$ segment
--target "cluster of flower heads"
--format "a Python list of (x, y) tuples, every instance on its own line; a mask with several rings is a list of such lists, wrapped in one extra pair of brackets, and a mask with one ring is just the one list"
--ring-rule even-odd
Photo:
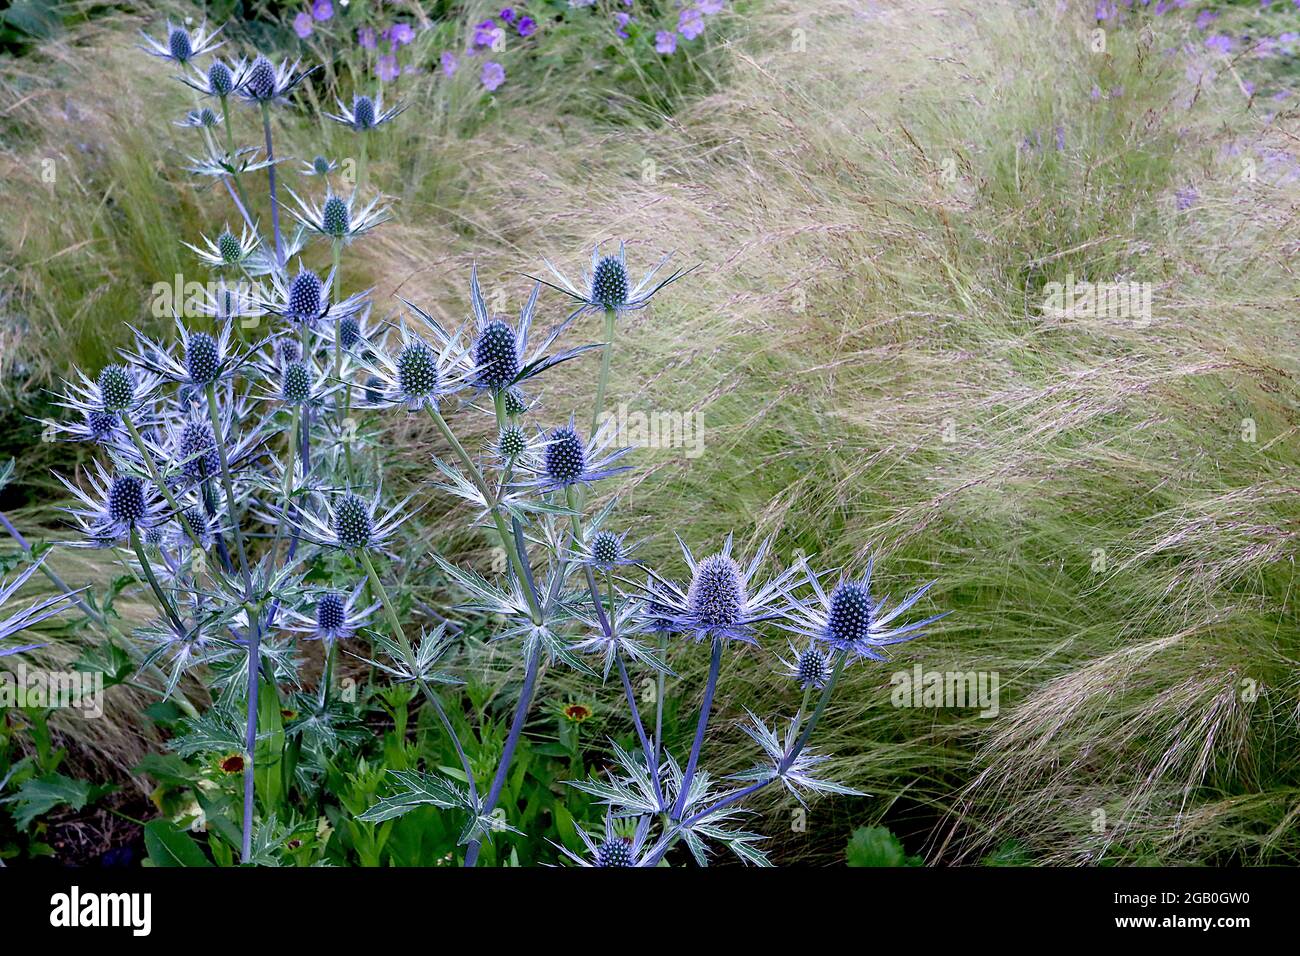
[[(860, 577), (815, 571), (803, 560), (773, 571), (770, 538), (743, 559), (730, 534), (715, 552), (699, 558), (679, 537), (685, 574), (682, 580), (647, 566), (616, 520), (615, 499), (588, 517), (591, 487), (632, 468), (612, 423), (585, 433), (576, 412), (546, 427), (535, 423), (539, 382), (555, 368), (603, 347), (601, 396), (613, 343), (561, 346), (587, 313), (604, 313), (608, 329), (688, 273), (678, 269), (659, 279), (666, 257), (633, 282), (622, 242), (611, 255), (597, 245), (588, 268), (573, 280), (547, 261), (552, 281), (537, 279), (516, 318), (490, 310), (475, 269), (470, 272), (466, 321), (451, 327), (415, 303), (399, 299), (399, 313), (375, 322), (369, 290), (344, 296), (337, 264), (345, 244), (381, 226), (389, 214), (328, 191), (319, 205), (290, 191), (305, 239), (288, 241), (245, 216), (245, 230), (187, 246), (205, 267), (269, 276), (270, 289), (232, 302), (225, 284), (161, 339), (134, 330), (134, 342), (93, 376), (77, 371), (58, 400), (74, 417), (59, 427), (63, 438), (93, 443), (103, 453), (79, 481), (61, 477), (73, 500), (67, 511), (84, 547), (116, 548), (154, 595), (160, 616), (137, 631), (149, 667), (166, 668), (168, 694), (187, 671), (204, 664), (226, 704), (246, 688), (249, 742), (256, 738), (258, 672), (298, 685), (295, 639), (320, 641), (327, 655), (364, 632), (383, 673), (425, 686), (456, 681), (440, 668), (454, 645), (443, 627), (411, 643), (373, 561), (410, 561), (415, 494), (393, 500), (384, 490), (381, 437), (393, 410), (428, 417), (448, 451), (432, 457), (442, 481), (437, 490), (472, 504), (475, 523), (497, 534), (509, 561), (492, 580), (432, 553), (433, 562), (466, 597), (458, 610), (504, 618), (495, 638), (519, 643), (527, 677), (494, 787), (478, 787), (466, 762), (466, 785), (428, 777), (403, 779), (415, 795), (386, 797), (366, 818), (387, 819), (425, 801), (431, 787), (443, 806), (466, 811), (467, 863), (501, 826), (493, 813), (544, 656), (599, 679), (618, 672), (642, 747), (636, 753), (617, 748), (618, 768), (607, 780), (574, 781), (610, 809), (603, 837), (583, 836), (594, 866), (655, 865), (679, 839), (703, 863), (711, 842), (723, 843), (747, 862), (764, 863), (757, 835), (735, 827), (746, 794), (777, 781), (794, 793), (851, 792), (813, 773), (827, 758), (805, 746), (826, 702), (807, 713), (811, 693), (830, 694), (847, 663), (884, 659), (887, 647), (914, 638), (941, 615), (906, 621), (929, 584), (893, 605), (873, 592), (871, 562)], [(725, 647), (758, 644), (778, 631), (795, 636), (778, 669), (804, 691), (804, 704), (782, 733), (753, 716), (746, 731), (763, 752), (761, 762), (724, 791), (699, 764)], [(668, 641), (677, 635), (711, 647), (711, 664), (693, 746), (682, 762), (644, 729), (627, 668), (669, 674)], [(205, 74), (209, 96), (244, 96), (264, 106), (288, 94), (305, 73), (259, 58)], [(216, 46), (214, 34), (169, 26), (166, 41), (149, 41), (149, 52), (185, 65)], [(360, 97), (331, 118), (361, 135), (401, 113)], [(476, 414), (494, 418), (495, 435), (485, 448), (466, 447), (447, 420)], [(306, 727), (323, 739), (334, 733), (326, 683), (316, 703), (302, 705)], [(534, 329), (544, 287), (564, 294), (564, 316), (543, 336)], [(303, 263), (311, 236), (329, 245), (336, 266), (323, 276)], [(60, 607), (52, 602), (27, 611), (27, 622)], [(253, 803), (245, 790), (245, 859)], [(243, 767), (252, 780), (253, 753), (246, 748)], [(268, 175), (272, 205), (278, 181)]]

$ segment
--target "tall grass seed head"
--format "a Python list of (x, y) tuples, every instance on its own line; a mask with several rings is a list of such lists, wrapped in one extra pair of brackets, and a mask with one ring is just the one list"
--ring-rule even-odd
[(521, 370), (520, 358), (518, 352), (518, 341), (515, 330), (501, 320), (493, 320), (480, 331), (474, 347), (474, 357), (478, 373), (478, 382), (481, 386), (495, 391), (507, 388), (518, 376)]

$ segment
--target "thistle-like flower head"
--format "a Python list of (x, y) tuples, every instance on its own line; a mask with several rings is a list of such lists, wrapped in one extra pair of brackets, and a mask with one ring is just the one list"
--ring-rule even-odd
[(768, 621), (779, 621), (787, 611), (791, 581), (804, 570), (800, 564), (784, 570), (763, 584), (756, 584), (758, 572), (770, 548), (770, 538), (763, 542), (748, 565), (742, 566), (733, 556), (733, 536), (729, 534), (721, 551), (698, 561), (683, 541), (679, 542), (692, 575), (690, 584), (684, 592), (679, 585), (652, 573), (645, 597), (670, 624), (662, 629), (691, 635), (697, 640), (732, 640), (756, 644), (756, 625)]
[(886, 599), (873, 599), (870, 588), (875, 559), (869, 559), (865, 574), (859, 579), (841, 578), (828, 595), (821, 582), (822, 576), (803, 568), (805, 580), (813, 591), (809, 598), (792, 598), (790, 612), (779, 624), (782, 628), (823, 643), (833, 650), (847, 653), (853, 658), (886, 660), (883, 648), (915, 639), (926, 626), (946, 616), (947, 612), (906, 624), (895, 624), (898, 619), (915, 605), (935, 582), (930, 582), (916, 589), (893, 608), (888, 608)]
[(292, 189), (288, 190), (298, 208), (289, 207), (290, 213), (310, 231), (325, 238), (348, 243), (390, 219), (391, 215), (387, 208), (378, 208), (380, 197), (373, 198), (367, 206), (356, 208), (356, 193), (344, 197), (328, 190), (322, 203), (317, 205), (301, 198)]
[(235, 94), (247, 79), (249, 64), (245, 59), (229, 62), (215, 57), (206, 70), (202, 69), (191, 63), (189, 72), (180, 74), (176, 78), (202, 95), (223, 99)]
[(277, 66), (264, 56), (258, 55), (248, 69), (247, 76), (236, 92), (246, 100), (255, 104), (273, 103), (283, 100), (308, 78), (319, 67), (313, 67), (304, 71), (299, 69), (301, 60), (283, 61)]
[(141, 31), (141, 36), (146, 43), (140, 48), (152, 55), (184, 65), (195, 59), (220, 47), (224, 41), (217, 41), (222, 28), (210, 31), (205, 22), (192, 34), (182, 26), (167, 21), (165, 35), (160, 41)]
[(793, 643), (789, 645), (791, 655), (790, 659), (780, 659), (782, 673), (797, 683), (801, 689), (822, 689), (830, 676), (830, 666), (827, 656), (811, 641), (803, 651), (797, 650)]
[(584, 271), (577, 282), (568, 278), (548, 261), (544, 262), (556, 282), (538, 280), (572, 298), (578, 305), (570, 320), (586, 312), (611, 311), (619, 315), (644, 308), (660, 290), (684, 276), (692, 270), (676, 270), (667, 277), (656, 282), (655, 277), (671, 257), (665, 256), (636, 283), (632, 284), (627, 267), (625, 246), (621, 241), (616, 255), (602, 255), (600, 243), (593, 248), (590, 263), (590, 271)]
[(135, 397), (135, 381), (131, 370), (122, 365), (110, 365), (102, 369), (96, 381), (101, 398), (104, 411), (118, 413), (129, 410), (133, 405)]
[(328, 316), (336, 320), (359, 312), (367, 307), (370, 290), (357, 293), (338, 303), (332, 302), (332, 289), (337, 276), (333, 270), (322, 280), (318, 274), (301, 266), (292, 278), (275, 270), (271, 274), (274, 294), (268, 298), (259, 298), (256, 303), (268, 312), (281, 316), (298, 325), (304, 324), (313, 329), (319, 321)]
[(135, 531), (145, 532), (161, 519), (156, 488), (142, 477), (127, 473), (112, 475), (106, 471), (101, 463), (97, 462), (87, 474), (88, 487), (84, 489), (59, 476), (60, 480), (77, 501), (76, 506), (65, 509), (86, 539), (73, 546), (99, 548), (110, 547), (122, 542)]
[(643, 858), (651, 821), (650, 815), (639, 816), (631, 835), (621, 834), (613, 812), (606, 812), (603, 834), (590, 834), (581, 828), (577, 831), (588, 852), (588, 857), (582, 857), (557, 844), (559, 848), (572, 863), (582, 867), (636, 867), (645, 864)]
[(246, 264), (259, 248), (261, 241), (256, 229), (246, 224), (239, 234), (232, 232), (227, 224), (214, 241), (206, 236), (201, 237), (201, 245), (194, 245), (187, 242), (181, 243), (197, 255), (204, 264), (215, 269), (237, 268)]
[(175, 125), (182, 128), (213, 129), (221, 124), (222, 117), (209, 107), (205, 107), (189, 110), (181, 120), (176, 121)]
[(215, 332), (189, 329), (180, 318), (176, 316), (175, 323), (177, 346), (165, 346), (134, 329), (135, 347), (128, 356), (135, 365), (164, 380), (202, 392), (206, 387), (229, 379), (250, 361), (254, 353), (252, 349), (243, 349), (232, 343), (232, 323), (228, 320), (218, 320)]
[(413, 515), (401, 513), (410, 500), (409, 496), (386, 511), (381, 511), (382, 489), (378, 489), (370, 500), (352, 492), (343, 492), (326, 499), (318, 514), (304, 509), (297, 517), (301, 534), (306, 539), (324, 547), (348, 551), (371, 550), (381, 552), (399, 527)]
[(359, 603), (364, 587), (363, 581), (350, 592), (324, 591), (318, 594), (311, 609), (305, 613), (294, 611), (289, 612), (285, 629), (305, 635), (306, 639), (330, 641), (350, 639), (364, 625), (381, 604), (375, 603), (367, 607), (360, 607)]
[(629, 470), (630, 466), (616, 464), (622, 457), (632, 450), (629, 446), (607, 451), (613, 437), (613, 428), (603, 427), (588, 442), (582, 439), (571, 416), (570, 422), (552, 430), (542, 445), (537, 461), (523, 463), (523, 470), (531, 472), (532, 477), (517, 484), (521, 488), (533, 488), (543, 492), (560, 490), (582, 483), (590, 483)]
[(468, 366), (465, 347), (458, 336), (446, 336), (436, 324), (432, 327), (439, 339), (436, 348), (403, 321), (398, 328), (398, 340), (393, 354), (377, 348), (359, 359), (360, 363), (376, 381), (368, 383), (367, 389), (377, 401), (369, 404), (385, 406), (404, 405), (410, 412), (425, 407), (436, 407), (441, 400), (464, 387)]
[(383, 105), (382, 92), (378, 92), (373, 98), (363, 95), (355, 95), (351, 107), (344, 104), (342, 100), (337, 100), (338, 113), (324, 113), (327, 118), (346, 126), (357, 132), (366, 133), (390, 121), (406, 109), (405, 104), (400, 103), (385, 110)]

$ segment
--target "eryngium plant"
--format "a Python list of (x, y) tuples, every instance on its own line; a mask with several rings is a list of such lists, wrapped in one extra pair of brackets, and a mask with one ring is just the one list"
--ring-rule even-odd
[[(63, 479), (76, 501), (69, 511), (82, 545), (115, 550), (152, 598), (157, 616), (123, 638), (141, 673), (176, 699), (187, 676), (207, 686), (213, 706), (186, 719), (173, 747), (184, 756), (207, 754), (243, 774), (240, 860), (268, 863), (298, 820), (278, 820), (261, 788), (315, 778), (333, 745), (359, 730), (331, 683), (338, 653), (367, 660), (377, 678), (411, 685), (431, 707), (461, 764), (454, 777), (434, 764), (393, 773), (387, 794), (357, 816), (375, 825), (429, 805), (455, 818), (464, 866), (475, 866), (483, 843), (515, 830), (516, 807), (500, 806), (518, 746), (548, 668), (568, 668), (595, 682), (618, 680), (637, 745), (612, 747), (612, 771), (569, 783), (606, 806), (604, 833), (581, 833), (588, 855), (555, 852), (555, 860), (598, 866), (656, 866), (680, 842), (701, 866), (718, 845), (750, 863), (767, 863), (758, 834), (740, 826), (746, 798), (777, 783), (801, 801), (815, 793), (853, 793), (822, 774), (828, 757), (809, 745), (845, 669), (921, 632), (934, 618), (904, 620), (929, 585), (891, 607), (873, 589), (870, 565), (833, 583), (805, 562), (776, 567), (769, 539), (751, 550), (726, 541), (681, 541), (681, 565), (649, 568), (619, 522), (612, 485), (634, 466), (611, 425), (599, 429), (618, 316), (644, 307), (687, 271), (655, 279), (666, 258), (633, 283), (622, 242), (614, 256), (595, 251), (581, 281), (537, 282), (516, 320), (492, 313), (472, 270), (463, 325), (447, 328), (432, 316), (449, 312), (400, 300), (397, 320), (371, 325), (369, 292), (342, 292), (341, 253), (388, 220), (380, 192), (363, 207), (328, 186), (329, 164), (308, 163), (294, 199), (306, 246), (281, 234), (271, 106), (293, 107), (311, 73), (253, 52), (232, 67), (194, 63), (214, 46), (171, 27), (166, 45), (150, 40), (149, 53), (190, 67), (184, 83), (219, 101), (227, 145), (202, 171), (221, 180), (242, 226), (184, 243), (203, 267), (268, 273), (271, 293), (248, 297), (249, 308), (214, 306), (197, 322), (176, 318), (174, 336), (157, 342), (137, 332), (135, 346), (106, 368), (75, 374), (60, 401), (76, 418), (58, 433), (90, 443), (99, 458), (84, 478)], [(740, 647), (769, 652), (782, 632), (798, 636), (787, 660), (771, 655), (773, 671), (803, 697), (791, 716), (750, 717), (744, 729), (759, 750), (752, 770), (724, 779), (706, 770), (709, 726), (725, 660)], [(402, 595), (401, 540), (427, 507), (442, 511), (459, 501), (467, 523), (489, 535), (507, 560), (487, 576), (435, 551), (428, 556), (456, 594), (434, 630), (419, 627)], [(490, 773), (470, 760), (462, 733), (477, 734), (455, 689), (473, 660), (447, 618), (478, 615), (523, 671), (504, 741)], [(383, 443), (359, 438), (358, 419), (375, 435), (407, 414), (428, 417), (441, 441), (425, 451), (440, 479), (435, 496), (394, 495), (383, 486)], [(676, 753), (663, 737), (664, 680), (673, 658), (697, 652), (710, 658), (689, 748)], [(599, 347), (602, 353), (589, 429), (573, 408), (561, 419), (543, 420), (528, 397), (557, 369)], [(238, 158), (258, 150), (236, 144), (228, 99), (250, 103), (260, 119), (271, 230), (264, 230)], [(331, 117), (365, 139), (402, 112), (360, 96)], [(591, 312), (605, 314), (603, 342), (560, 346)], [(534, 334), (543, 284), (564, 293), (549, 333)], [(300, 715), (274, 732), (286, 741), (268, 768), (267, 713)], [(657, 682), (653, 720), (642, 713), (633, 678)], [(493, 438), (483, 449), (461, 437), (484, 424)], [(34, 606), (19, 623), (63, 608), (55, 602)], [(309, 261), (321, 246), (329, 251), (330, 269)]]

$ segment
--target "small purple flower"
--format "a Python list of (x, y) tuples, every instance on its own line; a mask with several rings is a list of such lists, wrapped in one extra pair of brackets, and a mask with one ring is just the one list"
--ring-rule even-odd
[(1199, 197), (1197, 191), (1190, 186), (1185, 188), (1176, 190), (1175, 194), (1176, 200), (1176, 208), (1180, 211), (1185, 211), (1193, 206)]
[(1217, 19), (1219, 15), (1218, 13), (1210, 10), (1202, 10), (1198, 15), (1195, 22), (1196, 28), (1204, 32), (1213, 21)]
[(625, 31), (628, 24), (633, 21), (631, 15), (621, 11), (615, 13), (614, 17), (618, 24), (617, 34), (620, 38), (629, 39), (629, 34)]
[(374, 49), (376, 46), (376, 34), (373, 28), (369, 27), (361, 27), (357, 33), (357, 41), (360, 46), (365, 49)]
[(400, 75), (400, 68), (396, 56), (391, 54), (382, 56), (378, 59), (376, 67), (377, 75), (381, 82), (390, 82), (397, 79)]
[(386, 37), (395, 48), (409, 44), (414, 38), (414, 32), (412, 28), (408, 23), (400, 22), (391, 26), (386, 32)]
[(490, 47), (498, 35), (498, 26), (495, 20), (489, 19), (475, 25), (472, 42), (475, 47)]
[(675, 52), (677, 43), (676, 35), (670, 32), (661, 30), (656, 33), (655, 40), (655, 50), (662, 55), (671, 55)]
[(450, 51), (446, 51), (441, 54), (440, 63), (442, 72), (446, 77), (450, 77), (454, 75), (458, 67), (458, 60), (454, 53)]
[(702, 14), (708, 16), (715, 15), (722, 12), (724, 5), (724, 0), (698, 0), (697, 6)]
[(482, 86), (492, 93), (504, 83), (506, 76), (504, 67), (494, 61), (486, 61), (483, 66), (481, 76)]
[(1095, 19), (1099, 20), (1106, 20), (1118, 16), (1118, 10), (1115, 0), (1097, 0), (1095, 11)]
[(1204, 43), (1205, 47), (1209, 50), (1221, 53), (1226, 54), (1232, 49), (1232, 42), (1231, 38), (1224, 34), (1217, 34), (1207, 37)]
[(1100, 100), (1102, 97), (1102, 90), (1098, 85), (1094, 84), (1090, 92), (1090, 99), (1095, 102)]
[(692, 7), (682, 11), (679, 17), (678, 31), (685, 40), (692, 40), (701, 35), (705, 27), (703, 17), (698, 9)]
[(517, 15), (514, 9), (508, 7), (502, 9), (499, 14), (500, 18), (505, 22), (509, 24), (514, 24)]
[(535, 33), (537, 29), (537, 24), (532, 18), (525, 16), (519, 19), (517, 26), (517, 31), (521, 37), (528, 37)]
[(334, 13), (331, 0), (315, 0), (312, 4), (311, 13), (314, 20), (321, 21), (325, 21), (329, 20), (333, 17)]
[(293, 29), (298, 37), (304, 39), (310, 36), (313, 32), (313, 21), (311, 15), (304, 11), (296, 15), (293, 21)]

